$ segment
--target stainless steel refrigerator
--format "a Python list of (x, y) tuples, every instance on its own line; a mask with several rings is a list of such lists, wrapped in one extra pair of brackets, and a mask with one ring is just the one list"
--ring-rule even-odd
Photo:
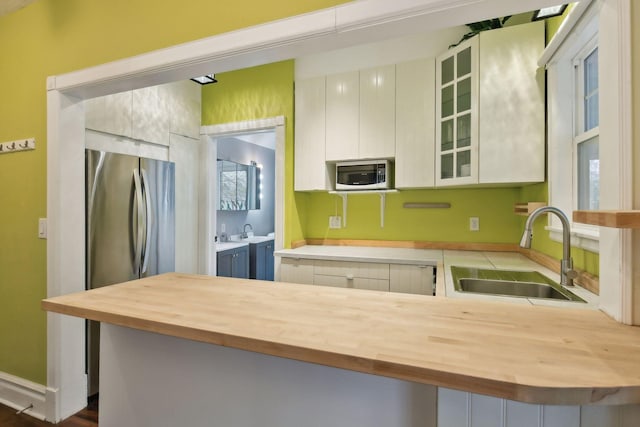
[[(173, 163), (125, 155), (92, 150), (86, 150), (85, 157), (86, 187), (86, 288), (92, 289), (175, 270), (175, 172)], [(87, 394), (92, 395), (98, 392), (99, 363), (99, 323), (87, 322), (87, 370), (89, 389)]]

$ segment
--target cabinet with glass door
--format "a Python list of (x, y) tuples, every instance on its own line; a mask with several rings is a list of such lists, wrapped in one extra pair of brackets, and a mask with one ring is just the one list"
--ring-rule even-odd
[(517, 185), (544, 181), (545, 162), (544, 71), (536, 64), (544, 48), (544, 23), (538, 21), (483, 32), (461, 43), (436, 59), (436, 186), (452, 186), (476, 184), (491, 185)]
[(436, 119), (436, 185), (440, 186), (478, 183), (478, 139), (477, 126), (478, 116), (477, 112), (478, 104), (477, 90), (478, 68), (478, 38), (476, 37), (451, 49), (438, 58), (436, 73)]

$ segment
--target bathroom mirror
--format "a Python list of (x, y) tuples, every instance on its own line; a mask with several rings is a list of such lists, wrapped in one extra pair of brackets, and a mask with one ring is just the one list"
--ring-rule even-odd
[(260, 187), (259, 183), (260, 175), (258, 167), (254, 164), (248, 165), (237, 163), (232, 161), (219, 159), (217, 162), (218, 178), (218, 191), (217, 210), (234, 211), (253, 210), (260, 209)]

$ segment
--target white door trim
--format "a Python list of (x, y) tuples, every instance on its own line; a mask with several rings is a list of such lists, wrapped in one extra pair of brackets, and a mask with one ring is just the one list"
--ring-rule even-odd
[[(285, 183), (285, 116), (276, 116), (276, 117), (206, 126), (201, 127), (202, 140), (209, 145), (213, 145), (213, 141), (222, 136), (271, 129), (275, 131), (275, 210), (274, 214), (275, 222), (275, 229), (274, 250), (284, 249), (284, 205)], [(204, 229), (208, 230), (208, 243), (202, 247), (204, 259), (206, 264), (206, 274), (215, 275), (216, 271), (216, 259), (212, 236), (215, 232), (216, 226), (216, 205), (214, 199), (213, 203), (206, 203), (204, 217), (207, 222)], [(211, 193), (207, 196), (213, 199), (214, 195), (209, 189), (215, 188), (216, 170), (215, 158), (209, 155), (203, 170), (204, 176), (208, 177), (208, 184), (201, 187), (201, 191)], [(274, 271), (279, 271), (280, 257), (275, 257), (276, 264)], [(209, 146), (206, 151), (211, 153), (217, 150)]]

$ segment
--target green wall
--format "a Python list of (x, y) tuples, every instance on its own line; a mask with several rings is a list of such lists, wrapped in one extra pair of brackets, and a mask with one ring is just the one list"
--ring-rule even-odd
[(38, 218), (46, 216), (46, 77), (64, 73), (217, 34), (249, 26), (340, 4), (345, 0), (274, 0), (267, 2), (255, 0), (243, 0), (233, 3), (213, 3), (203, 0), (192, 0), (189, 4), (146, 0), (40, 0), (0, 19), (0, 143), (35, 136), (37, 150), (0, 156), (0, 180), (3, 186), (0, 195), (0, 371), (42, 384), (46, 383), (46, 316), (40, 309), (40, 300), (46, 296), (46, 242), (37, 238)]
[(226, 73), (215, 74), (219, 83), (203, 86), (202, 95), (202, 125), (209, 125), (281, 116), (285, 116), (285, 188), (290, 189), (285, 192), (285, 245), (289, 247), (290, 241), (303, 239), (302, 225), (296, 207), (304, 202), (304, 196), (290, 191), (293, 187), (293, 158), (294, 86), (294, 60), (280, 62)]
[[(328, 217), (335, 214), (342, 216), (342, 201), (339, 196), (326, 193), (310, 193), (306, 213), (306, 222), (305, 237), (310, 238), (332, 238), (388, 240), (415, 240), (439, 242), (489, 242), (493, 243), (514, 242), (517, 238), (519, 220), (513, 213), (513, 206), (517, 199), (517, 189), (509, 188), (499, 189), (466, 189), (406, 190), (386, 195), (386, 205), (384, 227), (380, 225), (380, 197), (376, 194), (348, 195), (347, 227), (339, 229), (328, 229)], [(405, 202), (451, 202), (451, 209), (426, 209), (402, 208)], [(469, 231), (469, 218), (474, 216), (480, 218), (480, 232)]]

